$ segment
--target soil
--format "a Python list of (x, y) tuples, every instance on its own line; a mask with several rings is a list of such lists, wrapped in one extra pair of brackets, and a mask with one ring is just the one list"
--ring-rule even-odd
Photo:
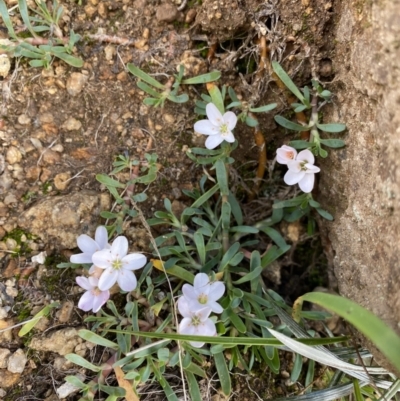
[[(3, 151), (0, 161), (0, 236), (2, 246), (0, 256), (0, 289), (6, 314), (0, 321), (0, 330), (25, 320), (52, 301), (59, 301), (62, 307), (53, 311), (43, 325), (35, 329), (28, 338), (18, 336), (18, 328), (0, 333), (1, 347), (13, 352), (21, 348), (29, 358), (22, 374), (0, 369), (0, 388), (4, 390), (3, 399), (9, 401), (36, 399), (51, 401), (58, 399), (54, 390), (60, 387), (66, 374), (78, 372), (59, 353), (39, 346), (32, 348), (32, 339), (52, 342), (51, 333), (82, 328), (84, 315), (77, 307), (78, 290), (74, 280), (75, 271), (55, 269), (57, 263), (67, 260), (75, 245), (76, 236), (86, 232), (91, 234), (102, 221), (98, 214), (112, 204), (103, 186), (95, 178), (98, 173), (110, 173), (115, 156), (122, 154), (143, 160), (146, 152), (158, 154), (159, 178), (147, 189), (148, 201), (140, 205), (146, 218), (162, 207), (162, 200), (167, 196), (179, 210), (187, 201), (181, 190), (195, 187), (202, 172), (186, 155), (187, 147), (204, 145), (204, 138), (193, 134), (193, 102), (202, 88), (195, 86), (184, 88), (191, 100), (187, 103), (176, 105), (168, 101), (163, 109), (144, 106), (143, 100), (146, 96), (136, 85), (136, 78), (127, 71), (126, 64), (132, 63), (163, 82), (183, 64), (188, 77), (216, 69), (222, 72), (221, 83), (232, 86), (243, 98), (260, 105), (278, 101), (281, 111), (288, 105), (271, 78), (271, 71), (260, 69), (260, 36), (265, 35), (268, 40), (269, 57), (280, 62), (299, 85), (308, 84), (312, 76), (317, 76), (328, 85), (336, 76), (331, 64), (335, 53), (335, 27), (340, 18), (340, 1), (307, 0), (284, 2), (276, 0), (219, 0), (189, 1), (182, 11), (177, 4), (161, 0), (119, 0), (107, 1), (89, 0), (80, 5), (72, 1), (60, 1), (64, 8), (61, 26), (66, 37), (72, 29), (84, 38), (76, 45), (75, 54), (85, 60), (82, 69), (73, 68), (55, 59), (49, 69), (30, 68), (26, 60), (11, 59), (11, 73), (3, 79), (3, 100), (1, 106), (0, 135)], [(277, 277), (270, 284), (289, 301), (318, 285), (326, 285), (326, 262), (318, 238), (308, 238), (303, 227), (299, 227), (295, 242), (299, 251), (285, 257), (277, 267)], [(237, 132), (239, 146), (234, 155), (238, 166), (235, 176), (244, 202), (246, 198), (245, 187), (253, 184), (258, 156), (251, 129), (243, 125)], [(260, 116), (260, 124), (266, 140), (269, 160), (274, 159), (275, 149), (291, 137), (276, 126), (271, 115)], [(258, 198), (244, 207), (248, 221), (269, 211), (271, 206), (270, 181), (265, 179)], [(135, 249), (148, 252), (148, 239), (136, 220), (125, 224), (124, 232)], [(257, 391), (264, 399), (291, 391), (282, 386), (278, 392), (270, 389), (270, 383), (257, 383)], [(259, 399), (250, 389), (254, 379), (238, 381), (240, 390), (247, 400)], [(86, 350), (73, 332), (63, 333), (71, 339), (72, 350), (95, 354), (95, 350)], [(49, 255), (45, 265), (32, 263), (32, 256), (44, 251)], [(16, 259), (10, 252), (16, 244), (22, 247)], [(129, 39), (128, 46), (116, 43), (115, 37)], [(12, 19), (15, 26), (23, 25), (16, 14)], [(129, 179), (121, 174), (117, 177), (122, 181)], [(78, 220), (70, 217), (78, 210)], [(273, 379), (284, 383), (284, 376)], [(79, 399), (75, 394), (67, 400)], [(6, 1), (11, 8), (15, 1)]]

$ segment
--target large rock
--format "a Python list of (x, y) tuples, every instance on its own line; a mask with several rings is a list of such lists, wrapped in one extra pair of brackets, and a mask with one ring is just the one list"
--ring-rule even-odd
[(400, 72), (399, 68), (400, 52), (400, 1), (372, 2), (342, 1), (341, 17), (336, 28), (336, 54), (333, 60), (335, 83), (332, 89), (338, 96), (336, 104), (332, 109), (330, 120), (346, 122), (349, 130), (345, 138), (347, 145), (344, 150), (332, 151), (330, 157), (322, 163), (319, 200), (336, 215), (334, 223), (323, 223), (328, 248), (341, 294), (364, 306), (382, 319), (400, 334), (400, 240)]
[(79, 191), (81, 192), (60, 196), (50, 197), (34, 205), (22, 214), (18, 220), (18, 225), (33, 234), (41, 238), (46, 244), (50, 244), (59, 248), (66, 248), (71, 249), (76, 247), (76, 240), (77, 236), (84, 233), (93, 234), (96, 228), (99, 224), (99, 215), (102, 210), (108, 210), (110, 207), (110, 199), (108, 194), (101, 194), (90, 191)]

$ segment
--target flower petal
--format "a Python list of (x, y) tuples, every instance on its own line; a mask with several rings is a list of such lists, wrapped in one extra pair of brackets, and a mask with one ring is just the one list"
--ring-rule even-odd
[(181, 315), (185, 318), (191, 318), (192, 316), (192, 314), (190, 310), (189, 305), (185, 297), (180, 297), (177, 303), (178, 309)]
[(132, 291), (136, 288), (137, 284), (137, 280), (136, 277), (132, 271), (123, 269), (119, 271), (119, 272), (117, 280), (118, 284), (123, 291), (127, 291), (128, 292)]
[(297, 161), (305, 161), (311, 164), (314, 164), (315, 160), (313, 153), (310, 150), (306, 149), (300, 152), (299, 153), (296, 158)]
[(83, 253), (92, 254), (100, 249), (98, 249), (98, 244), (92, 238), (85, 234), (81, 234), (77, 239), (77, 244), (79, 248)]
[(118, 278), (119, 272), (111, 268), (107, 268), (100, 277), (98, 285), (98, 288), (103, 291), (109, 290), (116, 282)]
[(283, 147), (277, 149), (276, 154), (277, 152), (277, 162), (281, 164), (287, 164), (288, 162), (296, 159), (297, 153), (296, 149), (286, 145), (281, 146)]
[(104, 269), (111, 268), (113, 259), (112, 255), (111, 250), (106, 249), (94, 253), (92, 257), (93, 264), (100, 268)]
[(194, 279), (194, 287), (195, 289), (200, 291), (203, 292), (205, 286), (206, 287), (207, 287), (209, 283), (209, 278), (207, 274), (203, 273), (197, 273)]
[(102, 291), (99, 295), (95, 296), (93, 302), (93, 311), (94, 313), (98, 312), (101, 308), (107, 301), (109, 299), (110, 295), (109, 291)]
[(212, 309), (208, 306), (205, 307), (203, 307), (203, 308), (196, 311), (195, 314), (200, 320), (202, 322), (203, 322), (208, 318), (211, 313)]
[(190, 345), (195, 348), (200, 348), (206, 343), (202, 342), (191, 342), (193, 341), (189, 342)]
[(192, 321), (191, 318), (184, 318), (179, 325), (178, 331), (180, 334), (184, 334), (191, 335), (195, 334), (196, 328), (192, 325)]
[(224, 121), (224, 119), (222, 115), (216, 106), (212, 103), (208, 103), (206, 106), (206, 112), (207, 116), (211, 123), (219, 127)]
[(306, 193), (310, 193), (312, 190), (314, 186), (315, 176), (314, 174), (305, 174), (303, 178), (298, 183), (301, 190)]
[(88, 279), (89, 284), (94, 288), (98, 287), (98, 284), (99, 278), (94, 276), (89, 276)]
[(187, 301), (197, 301), (198, 294), (194, 287), (188, 284), (184, 284), (182, 287), (182, 290), (183, 294)]
[(99, 245), (100, 249), (97, 250), (100, 250), (110, 247), (108, 243), (108, 234), (107, 230), (105, 226), (98, 226), (95, 233), (95, 240), (98, 245)]
[(289, 170), (288, 170), (285, 175), (284, 178), (284, 182), (288, 185), (292, 185), (296, 184), (304, 177), (305, 173), (304, 171), (296, 172)]
[(224, 309), (223, 308), (220, 304), (214, 301), (209, 300), (208, 305), (211, 308), (212, 312), (219, 314), (223, 312)]
[(82, 296), (79, 301), (78, 304), (78, 308), (79, 308), (84, 311), (88, 311), (92, 309), (93, 307), (93, 299), (94, 297), (91, 291), (86, 291)]
[(211, 301), (215, 301), (221, 298), (225, 291), (225, 287), (224, 283), (220, 282), (221, 281), (217, 281), (210, 284), (209, 298)]
[(214, 125), (208, 120), (199, 120), (201, 121), (197, 121), (194, 125), (194, 131), (200, 134), (207, 135), (214, 135), (219, 133), (219, 127), (215, 125)]
[(205, 143), (206, 148), (209, 149), (213, 149), (220, 145), (223, 141), (224, 140), (221, 135), (217, 134), (219, 135), (213, 135), (208, 137)]
[(116, 258), (121, 259), (127, 255), (129, 245), (128, 242), (127, 238), (124, 236), (120, 236), (116, 238), (115, 239), (111, 247), (111, 252)]
[(70, 257), (70, 261), (71, 263), (82, 264), (92, 263), (92, 255), (94, 254), (84, 253), (80, 253), (82, 254), (73, 255)]
[(235, 138), (232, 132), (229, 131), (229, 132), (224, 135), (223, 139), (227, 142), (231, 143), (235, 142)]
[(306, 173), (309, 173), (314, 174), (320, 172), (320, 168), (314, 165), (307, 163), (306, 162), (305, 166), (307, 169)]
[(291, 160), (286, 163), (288, 167), (288, 169), (292, 171), (293, 172), (297, 173), (301, 171), (302, 169), (301, 163), (299, 161), (295, 160)]
[(235, 127), (237, 123), (237, 117), (234, 112), (229, 111), (225, 113), (223, 117), (224, 122), (226, 123), (229, 129), (229, 130), (233, 130)]
[(76, 278), (76, 283), (82, 288), (86, 290), (91, 290), (95, 287), (90, 283), (88, 278), (83, 276), (79, 276), (77, 277)]
[(199, 333), (200, 335), (211, 336), (215, 336), (217, 332), (216, 333), (216, 328), (215, 324), (211, 319), (207, 319), (207, 320), (197, 327), (199, 327)]
[(127, 270), (136, 270), (141, 268), (145, 265), (147, 260), (145, 256), (143, 254), (137, 253), (131, 253), (133, 254), (129, 254), (122, 258), (123, 268)]

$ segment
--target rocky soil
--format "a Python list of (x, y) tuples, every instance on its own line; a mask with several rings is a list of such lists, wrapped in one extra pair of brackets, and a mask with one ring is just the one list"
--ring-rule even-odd
[[(92, 232), (102, 222), (99, 211), (111, 209), (112, 199), (95, 178), (96, 174), (109, 172), (114, 158), (122, 153), (142, 160), (147, 149), (158, 154), (159, 178), (148, 190), (149, 201), (142, 205), (146, 217), (159, 208), (164, 197), (171, 199), (176, 210), (181, 209), (186, 200), (181, 190), (193, 188), (202, 172), (184, 155), (189, 146), (204, 144), (204, 139), (193, 134), (194, 115), (192, 102), (177, 106), (168, 102), (164, 109), (149, 108), (142, 103), (145, 94), (136, 86), (136, 79), (126, 71), (126, 63), (133, 63), (161, 80), (184, 64), (187, 77), (217, 69), (222, 72), (222, 81), (244, 97), (256, 99), (262, 104), (278, 100), (281, 108), (286, 107), (267, 71), (260, 75), (257, 71), (260, 62), (259, 37), (265, 34), (269, 43), (269, 56), (281, 61), (298, 84), (307, 84), (315, 73), (337, 97), (327, 113), (327, 119), (347, 123), (346, 148), (335, 152), (322, 164), (317, 199), (336, 216), (333, 223), (321, 222), (322, 239), (329, 264), (330, 286), (371, 310), (400, 332), (400, 315), (398, 245), (400, 221), (399, 196), (400, 96), (399, 73), (400, 2), (395, 0), (372, 5), (367, 1), (311, 0), (294, 1), (260, 0), (219, 0), (189, 1), (187, 5), (167, 0), (119, 0), (107, 1), (90, 0), (81, 2), (63, 1), (62, 28), (65, 36), (72, 29), (84, 38), (76, 47), (76, 55), (84, 60), (83, 69), (75, 69), (56, 59), (48, 70), (31, 68), (24, 60), (11, 60), (11, 71), (2, 80), (2, 102), (0, 106), (0, 319), (0, 398), (8, 401), (38, 399), (50, 401), (67, 397), (69, 389), (63, 385), (63, 377), (71, 372), (81, 374), (63, 357), (70, 352), (88, 356), (97, 354), (96, 346), (77, 337), (85, 316), (76, 306), (79, 290), (74, 281), (75, 271), (55, 269), (57, 263), (67, 260), (76, 246), (76, 236)], [(244, 183), (252, 182), (258, 156), (251, 129), (239, 130), (238, 173)], [(267, 115), (259, 119), (267, 142), (269, 159), (273, 160), (275, 148), (290, 138)], [(25, 337), (18, 337), (19, 327), (8, 329), (30, 318), (53, 300), (61, 303)], [(133, 249), (149, 252), (148, 239), (139, 222), (134, 220), (123, 227)], [(270, 202), (268, 191), (260, 191), (260, 197), (248, 208), (262, 214)], [(289, 294), (297, 281), (277, 267), (284, 278), (283, 288), (290, 296), (301, 295), (302, 287)], [(109, 43), (102, 34), (128, 39), (128, 44)], [(244, 384), (241, 392), (250, 400), (256, 396)], [(192, 100), (197, 97), (199, 88), (189, 87), (187, 92)], [(17, 27), (22, 24), (16, 13), (12, 20)], [(6, 29), (1, 29), (0, 34), (6, 39)], [(5, 1), (10, 8), (16, 1)]]

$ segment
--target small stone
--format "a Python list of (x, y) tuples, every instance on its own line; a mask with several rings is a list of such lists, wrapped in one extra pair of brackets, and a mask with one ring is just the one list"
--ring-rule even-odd
[(81, 92), (84, 86), (88, 79), (88, 76), (81, 73), (73, 72), (70, 76), (67, 81), (67, 90), (68, 92), (71, 96), (75, 96)]
[(18, 373), (13, 373), (5, 369), (1, 369), (3, 370), (0, 370), (0, 387), (3, 388), (10, 388), (14, 386), (16, 384), (20, 382), (20, 377), (22, 376)]
[(185, 23), (189, 23), (193, 22), (196, 17), (197, 13), (197, 10), (192, 8), (190, 9), (189, 9), (185, 17)]
[(61, 191), (65, 190), (70, 182), (71, 174), (68, 172), (64, 173), (60, 173), (55, 176), (54, 180), (54, 184), (57, 189)]
[(156, 11), (156, 19), (160, 22), (168, 22), (166, 23), (173, 22), (178, 16), (178, 11), (176, 7), (176, 6), (167, 3), (159, 6)]
[(0, 388), (0, 399), (4, 398), (6, 395), (7, 394), (5, 390)]
[(11, 67), (11, 63), (9, 57), (5, 54), (0, 54), (0, 76), (4, 78), (6, 78), (8, 75)]
[(48, 149), (43, 153), (42, 158), (42, 162), (46, 165), (52, 165), (60, 162), (61, 158), (60, 154), (50, 149)]
[[(81, 389), (67, 382), (62, 385), (56, 390), (57, 394), (60, 399), (64, 399), (68, 397), (70, 395)], [(83, 375), (79, 374), (74, 377), (76, 377), (81, 381), (82, 381), (86, 378)]]
[(103, 2), (100, 2), (97, 9), (99, 16), (105, 19), (107, 18), (108, 14), (107, 4)]
[(61, 127), (69, 131), (75, 131), (81, 129), (82, 125), (82, 123), (78, 120), (72, 117), (69, 117), (64, 123)]
[[(48, 182), (50, 179), (52, 175), (52, 171), (51, 170), (47, 168), (43, 168), (40, 177), (40, 181), (43, 183)], [(48, 187), (47, 186), (47, 191), (48, 191), (52, 190)]]
[(65, 323), (69, 322), (70, 318), (71, 318), (74, 307), (74, 303), (71, 301), (65, 301), (62, 306), (60, 310), (57, 314), (58, 315), (58, 319), (61, 323)]
[(25, 169), (25, 177), (28, 182), (32, 182), (31, 183), (36, 181), (39, 180), (40, 175), (41, 171), (41, 167), (37, 166), (32, 166)]
[(14, 373), (22, 373), (28, 360), (25, 354), (22, 349), (18, 349), (14, 354), (10, 356), (8, 363), (8, 367), (7, 368), (9, 372)]
[(164, 114), (163, 117), (164, 121), (169, 124), (173, 124), (175, 121), (175, 117), (171, 114)]
[(11, 238), (7, 238), (6, 241), (6, 243), (7, 249), (12, 251), (13, 250), (17, 248), (18, 246), (17, 241), (15, 239)]
[(128, 77), (128, 73), (127, 75), (126, 71), (124, 71), (120, 72), (117, 76), (117, 80), (122, 81), (122, 82), (127, 81)]
[(58, 153), (62, 153), (64, 150), (64, 148), (62, 144), (55, 144), (52, 148), (52, 150), (58, 152)]
[(8, 316), (8, 312), (6, 308), (7, 307), (0, 307), (0, 319), (4, 319)]
[(115, 55), (116, 53), (116, 49), (114, 45), (109, 45), (105, 47), (104, 50), (106, 60), (111, 61)]
[(92, 18), (95, 13), (96, 13), (97, 9), (97, 8), (91, 5), (88, 5), (84, 7), (85, 12), (89, 18)]
[(8, 148), (6, 155), (6, 160), (9, 164), (14, 165), (12, 164), (19, 163), (22, 159), (22, 155), (18, 148), (12, 146)]
[(40, 114), (39, 118), (41, 125), (46, 124), (52, 124), (54, 121), (54, 117), (52, 113), (48, 112), (45, 112)]
[(0, 174), (0, 194), (2, 193), (6, 193), (11, 187), (14, 181), (13, 180), (8, 170), (5, 170), (1, 176)]
[(27, 115), (23, 114), (18, 117), (18, 123), (22, 125), (26, 125), (30, 124), (31, 120)]
[(149, 39), (150, 35), (150, 31), (149, 28), (145, 28), (143, 31), (142, 36), (143, 39)]

